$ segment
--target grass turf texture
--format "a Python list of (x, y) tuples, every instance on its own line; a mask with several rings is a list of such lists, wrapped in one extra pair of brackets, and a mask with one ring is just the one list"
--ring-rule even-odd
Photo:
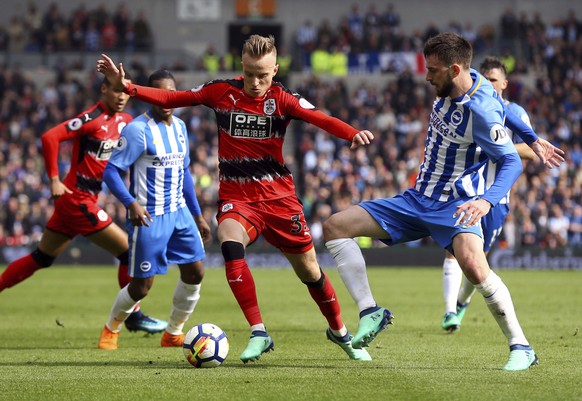
[[(193, 369), (184, 358), (181, 349), (162, 349), (159, 345), (161, 335), (121, 332), (119, 351), (103, 351), (96, 348), (97, 340), (117, 291), (116, 270), (110, 267), (55, 267), (37, 273), (30, 279), (0, 294), (0, 400), (386, 400), (582, 400), (582, 345), (580, 295), (582, 273), (547, 271), (501, 271), (500, 275), (510, 288), (522, 326), (540, 358), (539, 366), (524, 372), (505, 372), (501, 369), (508, 355), (508, 346), (480, 296), (476, 294), (459, 333), (448, 335), (440, 328), (443, 306), (441, 291), (441, 269), (369, 269), (370, 280), (378, 303), (391, 309), (396, 316), (395, 324), (379, 336), (369, 349), (373, 362), (349, 361), (340, 348), (325, 339), (326, 324), (306, 290), (290, 269), (253, 270), (264, 320), (275, 343), (275, 352), (263, 355), (260, 361), (243, 365), (238, 358), (247, 343), (250, 331), (229, 289), (222, 270), (208, 269), (202, 289), (202, 298), (185, 329), (202, 322), (212, 322), (225, 329), (230, 341), (230, 353), (224, 365), (214, 369)], [(178, 270), (172, 268), (167, 276), (158, 276), (142, 307), (146, 313), (167, 319)], [(327, 270), (335, 286), (347, 326), (354, 333), (357, 326), (357, 310), (335, 270)]]

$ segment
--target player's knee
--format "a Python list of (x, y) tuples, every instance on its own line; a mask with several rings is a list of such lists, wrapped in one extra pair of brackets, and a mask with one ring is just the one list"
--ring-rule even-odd
[(129, 295), (134, 301), (138, 301), (146, 297), (153, 284), (153, 278), (148, 278), (144, 279), (132, 279), (129, 284), (128, 289)]
[(117, 256), (118, 261), (119, 259), (120, 264), (124, 264), (127, 265), (128, 263), (129, 257), (128, 259), (129, 253), (128, 249), (121, 254)]
[(334, 214), (324, 221), (322, 226), (324, 239), (325, 242), (336, 239), (341, 238), (340, 233), (341, 232), (337, 226), (336, 221)]
[(306, 281), (302, 281), (305, 285), (312, 288), (316, 288), (320, 289), (324, 287), (325, 280), (325, 276), (323, 272), (320, 267), (320, 271), (321, 275), (320, 278), (316, 281), (312, 282)]
[(54, 263), (55, 257), (49, 255), (37, 248), (35, 251), (33, 251), (31, 255), (34, 260), (40, 265), (44, 268), (50, 267), (50, 266)]
[(205, 271), (202, 261), (199, 261), (187, 266), (180, 265), (180, 276), (182, 281), (187, 284), (192, 284), (196, 285), (201, 283), (203, 279)]
[(225, 262), (236, 260), (244, 259), (245, 254), (245, 250), (243, 244), (239, 242), (231, 241), (226, 241), (221, 244), (221, 249)]

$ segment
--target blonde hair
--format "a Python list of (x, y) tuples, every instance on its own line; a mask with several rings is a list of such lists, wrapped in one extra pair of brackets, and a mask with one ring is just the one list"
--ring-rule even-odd
[(244, 55), (246, 54), (254, 58), (259, 58), (268, 54), (273, 53), (276, 57), (277, 53), (275, 45), (275, 39), (273, 35), (266, 37), (258, 35), (251, 35), (245, 42), (243, 46), (242, 53)]

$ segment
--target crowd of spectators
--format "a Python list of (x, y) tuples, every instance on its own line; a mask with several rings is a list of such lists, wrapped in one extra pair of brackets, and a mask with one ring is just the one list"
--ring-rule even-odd
[[(438, 26), (434, 23), (429, 23), (423, 30), (417, 29), (407, 33), (401, 26), (401, 19), (393, 3), (387, 3), (385, 10), (378, 10), (376, 4), (371, 3), (365, 11), (361, 10), (360, 5), (355, 3), (347, 13), (335, 24), (324, 18), (317, 25), (310, 19), (305, 20), (295, 33), (294, 54), (296, 58), (295, 65), (300, 67), (313, 62), (315, 54), (323, 53), (332, 59), (338, 54), (376, 52), (422, 52), (425, 41), (441, 31), (454, 32), (471, 41), (475, 55), (497, 53), (504, 60), (509, 72), (526, 72), (529, 65), (543, 64), (543, 58), (552, 57), (554, 52), (560, 53), (560, 49), (555, 47), (565, 43), (572, 45), (577, 42), (582, 32), (582, 28), (573, 10), (568, 11), (564, 18), (558, 18), (549, 22), (544, 20), (539, 12), (535, 12), (531, 15), (524, 11), (517, 16), (510, 6), (500, 17), (498, 26), (486, 23), (476, 27), (471, 21), (461, 23), (453, 18), (444, 26)], [(332, 60), (331, 73), (334, 68)]]
[(52, 3), (43, 11), (32, 1), (23, 15), (14, 14), (5, 28), (0, 26), (0, 51), (8, 51), (16, 53), (29, 52), (38, 52), (51, 53), (57, 51), (108, 51), (112, 50), (125, 51), (146, 51), (152, 48), (153, 36), (148, 22), (142, 9), (133, 18), (127, 5), (121, 2), (113, 12), (109, 10), (107, 3), (102, 3), (89, 10), (83, 2), (68, 15), (62, 13), (57, 2)]
[[(289, 131), (287, 162), (293, 172), (316, 245), (322, 245), (322, 222), (332, 213), (365, 199), (393, 196), (411, 186), (421, 162), (428, 116), (435, 96), (431, 87), (409, 70), (404, 70), (396, 79), (383, 86), (362, 84), (353, 90), (349, 90), (345, 80), (312, 76), (293, 88), (321, 109), (359, 128), (372, 130), (377, 137), (370, 147), (351, 152), (346, 143), (308, 124), (296, 120)], [(504, 44), (519, 56), (517, 72), (527, 72), (535, 84), (527, 86), (518, 75), (512, 75), (506, 97), (522, 105), (528, 112), (536, 132), (566, 151), (567, 163), (550, 171), (537, 161), (527, 162), (512, 192), (511, 210), (499, 246), (510, 247), (532, 246), (544, 248), (555, 248), (566, 245), (582, 246), (582, 42), (580, 25), (572, 12), (558, 28), (555, 21), (547, 25), (539, 18), (526, 36), (519, 34)], [(82, 81), (73, 79), (67, 70), (60, 70), (55, 82), (37, 88), (18, 67), (0, 66), (0, 203), (5, 206), (0, 209), (0, 245), (27, 245), (37, 242), (52, 208), (40, 146), (40, 135), (50, 127), (75, 115), (95, 102), (102, 77), (90, 70)], [(192, 172), (195, 176), (197, 194), (206, 219), (216, 228), (217, 174), (217, 139), (214, 115), (206, 107), (190, 107), (175, 111), (190, 128)], [(99, 202), (118, 223), (124, 224), (125, 210), (105, 188)], [(67, 169), (71, 152), (65, 143), (60, 152), (60, 170), (64, 173)], [(131, 100), (127, 110), (135, 116), (147, 106)], [(143, 76), (145, 72), (142, 66), (138, 74)], [(432, 243), (428, 239), (416, 244)]]

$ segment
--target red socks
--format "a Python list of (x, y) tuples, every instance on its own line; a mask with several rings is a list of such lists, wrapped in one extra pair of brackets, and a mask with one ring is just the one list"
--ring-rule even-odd
[(124, 263), (120, 263), (119, 265), (118, 272), (118, 281), (120, 288), (123, 288), (130, 283), (131, 278), (128, 273), (128, 264)]
[(322, 270), (322, 275), (323, 287), (315, 286), (316, 283), (306, 283), (310, 294), (317, 304), (332, 330), (338, 330), (345, 326), (341, 317), (340, 305), (336, 298), (336, 294), (334, 289), (326, 274)]
[(236, 259), (225, 263), (226, 276), (231, 289), (250, 326), (263, 323), (258, 304), (254, 280), (246, 262), (244, 259)]
[(42, 267), (30, 254), (28, 255), (16, 260), (9, 265), (0, 276), (0, 291), (13, 286), (28, 278), (36, 271), (42, 268)]

